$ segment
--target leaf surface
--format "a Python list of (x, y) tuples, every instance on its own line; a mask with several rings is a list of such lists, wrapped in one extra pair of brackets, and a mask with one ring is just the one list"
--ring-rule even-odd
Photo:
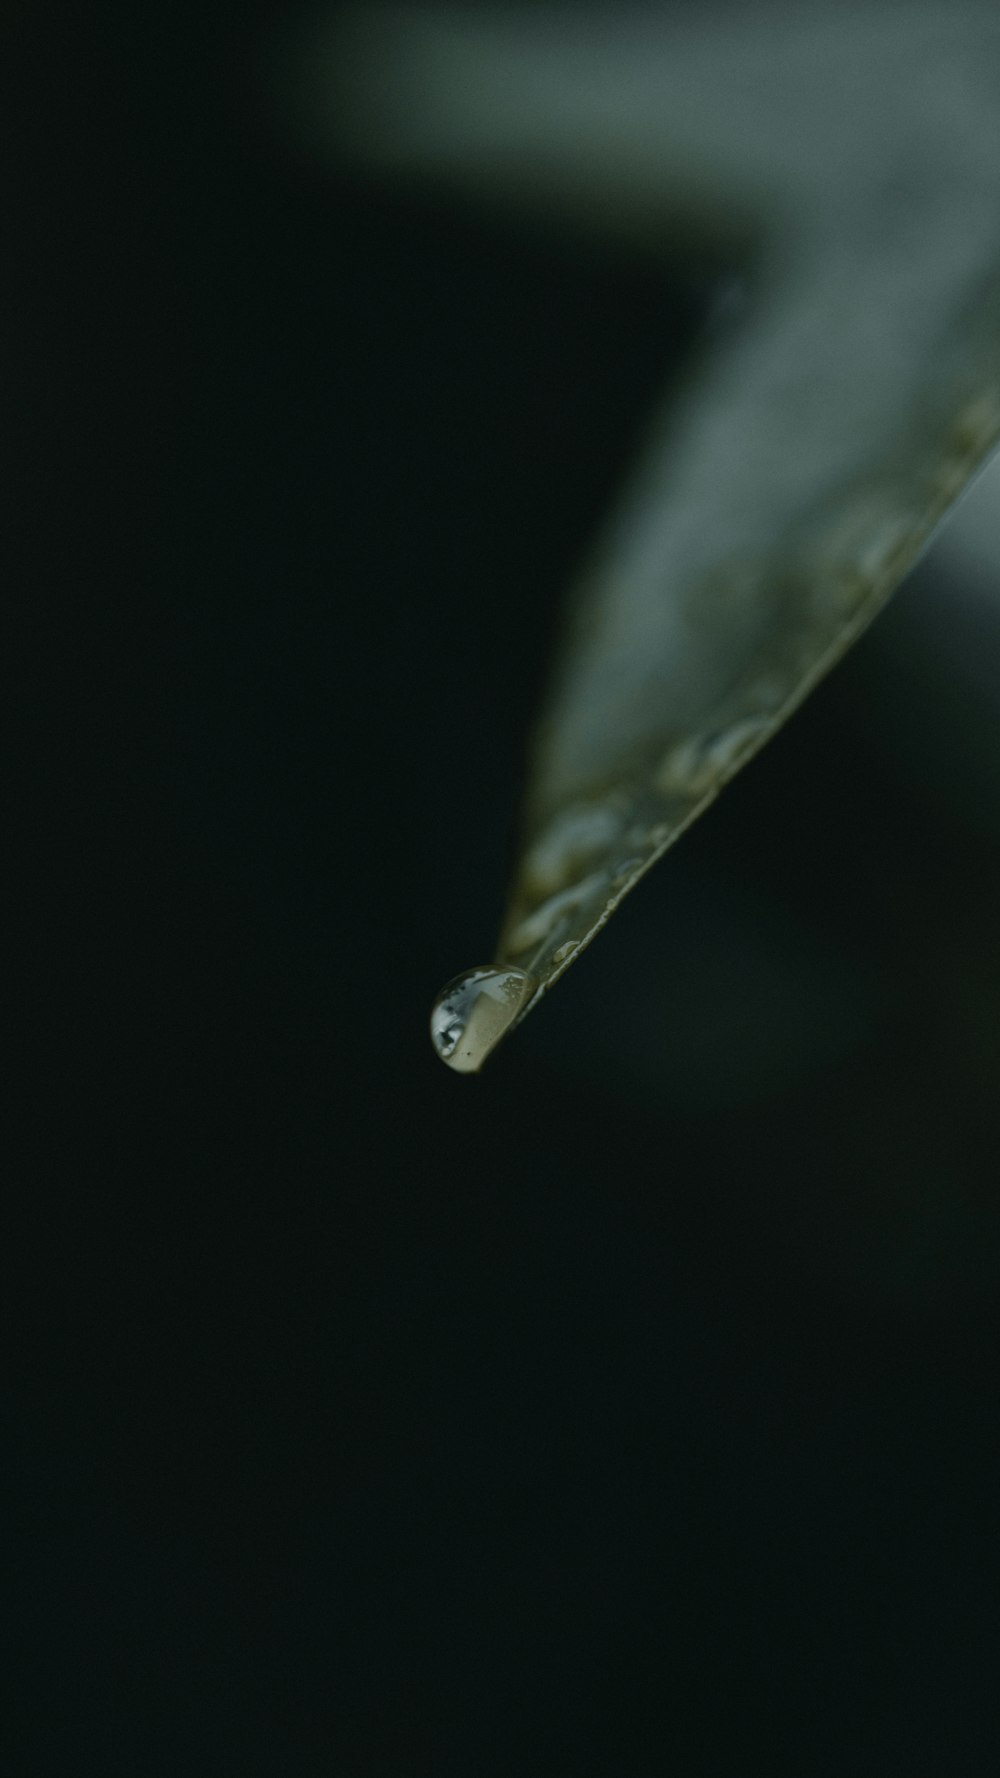
[[(635, 884), (777, 729), (884, 605), (1000, 437), (1000, 21), (992, 4), (778, 10), (764, 20), (726, 10), (679, 16), (671, 9), (558, 15), (365, 14), (339, 23), (314, 81), (340, 144), (387, 172), (417, 171), (483, 199), (570, 215), (664, 257), (703, 254), (728, 272), (733, 311), (712, 352), (654, 422), (633, 478), (597, 539), (576, 594), (554, 685), (537, 736), (520, 859), (493, 967), (461, 976), (439, 999), (432, 1028), (439, 1053), (454, 1066), (473, 1070), (587, 946)], [(330, 101), (333, 65), (350, 69), (338, 109)]]

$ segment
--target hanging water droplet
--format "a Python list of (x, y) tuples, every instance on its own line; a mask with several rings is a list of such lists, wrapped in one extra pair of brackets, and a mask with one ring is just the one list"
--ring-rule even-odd
[(453, 980), (438, 997), (431, 1015), (431, 1036), (437, 1054), (457, 1072), (475, 1072), (518, 1017), (538, 986), (531, 974), (512, 967), (490, 966), (472, 970)]

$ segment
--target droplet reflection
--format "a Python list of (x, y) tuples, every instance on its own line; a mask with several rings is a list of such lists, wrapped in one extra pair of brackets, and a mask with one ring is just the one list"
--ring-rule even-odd
[(431, 1015), (431, 1036), (437, 1055), (458, 1072), (475, 1072), (516, 1020), (538, 986), (532, 976), (517, 968), (490, 966), (472, 970), (452, 980), (437, 999)]

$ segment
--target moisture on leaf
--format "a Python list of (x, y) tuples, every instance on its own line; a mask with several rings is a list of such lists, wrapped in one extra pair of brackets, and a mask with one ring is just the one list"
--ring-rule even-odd
[(453, 1066), (473, 1070), (592, 940), (629, 890), (782, 723), (885, 603), (1000, 436), (1000, 19), (991, 0), (921, 5), (793, 8), (750, 19), (736, 10), (555, 13), (353, 14), (310, 43), (309, 72), (317, 130), (387, 174), (420, 173), (477, 197), (573, 217), (667, 260), (688, 254), (724, 268), (741, 298), (712, 352), (656, 418), (632, 478), (592, 547), (537, 738), (521, 854), (493, 964), (456, 980), (437, 1003), (432, 1028), (439, 1054)]

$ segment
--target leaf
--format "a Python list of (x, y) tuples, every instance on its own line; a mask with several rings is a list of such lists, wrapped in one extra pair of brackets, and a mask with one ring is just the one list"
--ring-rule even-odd
[(351, 71), (335, 114), (340, 143), (384, 170), (417, 170), (496, 201), (544, 206), (664, 255), (699, 252), (727, 268), (739, 311), (687, 387), (656, 420), (634, 477), (590, 558), (536, 745), (521, 857), (493, 966), (460, 976), (439, 999), (431, 1026), (439, 1053), (456, 1068), (473, 1070), (596, 936), (627, 893), (785, 720), (882, 607), (1000, 436), (1000, 27), (992, 4), (777, 13), (765, 25), (725, 13), (565, 16), (365, 14), (338, 24), (315, 87), (329, 114), (333, 63)]

